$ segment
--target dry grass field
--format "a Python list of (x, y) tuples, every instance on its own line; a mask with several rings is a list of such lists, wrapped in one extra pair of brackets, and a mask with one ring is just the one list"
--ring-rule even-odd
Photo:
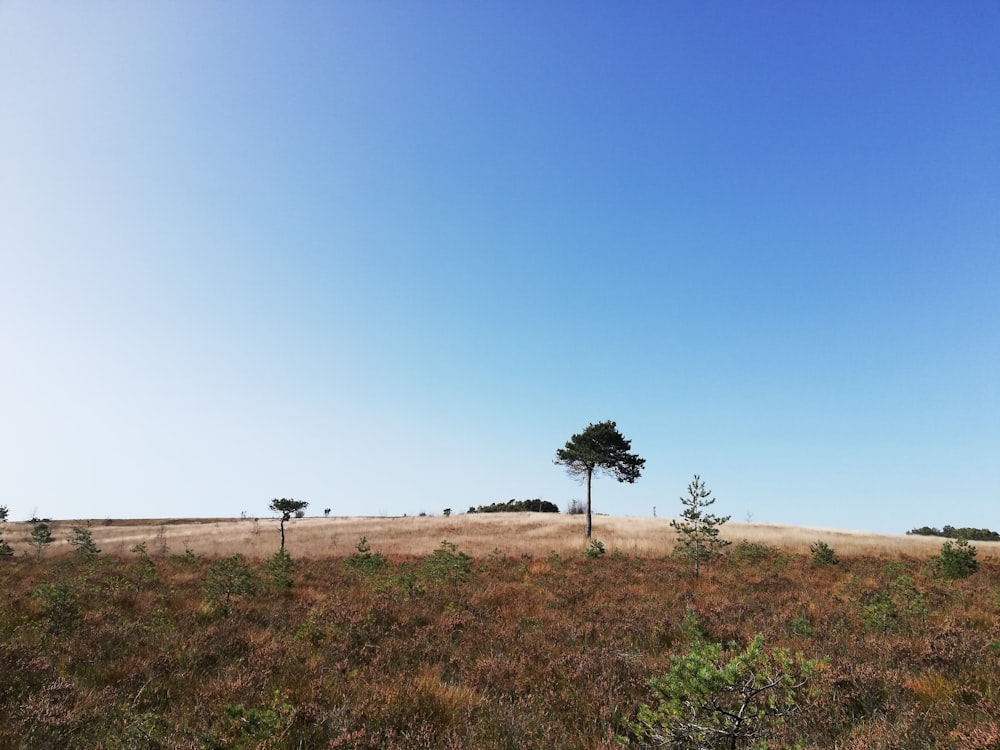
[[(294, 519), (286, 524), (287, 548), (292, 556), (318, 559), (344, 557), (353, 553), (360, 537), (365, 536), (371, 546), (389, 557), (400, 558), (426, 555), (446, 539), (473, 557), (482, 557), (498, 551), (508, 556), (560, 554), (572, 554), (586, 547), (581, 516), (527, 512), (414, 517), (311, 517)], [(189, 549), (196, 554), (217, 557), (241, 553), (251, 559), (263, 559), (273, 554), (279, 543), (279, 521), (271, 517), (258, 519), (183, 519), (95, 520), (88, 522), (95, 541), (105, 554), (125, 555), (136, 545), (145, 544), (150, 553), (180, 554)], [(876, 533), (729, 521), (723, 528), (723, 537), (735, 542), (743, 540), (771, 545), (792, 553), (808, 553), (811, 544), (821, 539), (842, 555), (927, 558), (941, 550), (942, 538)], [(631, 556), (654, 557), (670, 553), (675, 535), (668, 518), (598, 516), (594, 518), (593, 538), (601, 540), (609, 551), (618, 550)], [(44, 554), (58, 557), (71, 551), (68, 541), (73, 526), (86, 525), (88, 521), (53, 521), (51, 530), (56, 540)], [(3, 537), (19, 554), (29, 548), (30, 523), (8, 523), (3, 526)], [(1000, 557), (1000, 543), (975, 542), (981, 559)]]

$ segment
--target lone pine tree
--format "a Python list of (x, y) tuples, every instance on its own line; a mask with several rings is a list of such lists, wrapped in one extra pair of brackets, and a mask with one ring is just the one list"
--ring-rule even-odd
[(574, 434), (564, 447), (557, 450), (555, 464), (565, 466), (568, 473), (581, 481), (585, 479), (587, 486), (586, 515), (586, 538), (590, 538), (592, 531), (592, 516), (591, 489), (594, 472), (610, 474), (620, 482), (634, 483), (640, 476), (646, 460), (630, 452), (631, 442), (619, 432), (614, 421), (605, 421), (595, 424), (591, 424), (579, 434)]

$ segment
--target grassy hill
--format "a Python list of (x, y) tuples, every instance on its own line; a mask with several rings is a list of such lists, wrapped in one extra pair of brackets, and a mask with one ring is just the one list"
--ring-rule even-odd
[[(544, 555), (553, 550), (563, 555), (575, 553), (585, 546), (583, 519), (579, 516), (543, 513), (511, 513), (416, 517), (344, 517), (292, 519), (288, 524), (288, 547), (295, 557), (342, 557), (353, 552), (361, 535), (389, 557), (427, 554), (445, 539), (456, 543), (469, 554), (477, 558), (499, 550), (508, 555)], [(88, 524), (97, 544), (108, 553), (126, 555), (135, 544), (145, 543), (150, 552), (183, 553), (187, 548), (201, 555), (221, 556), (239, 553), (259, 559), (272, 555), (279, 543), (278, 519), (272, 517), (257, 519), (152, 519), (72, 521), (54, 521), (52, 527), (56, 540), (45, 555), (67, 554), (71, 549), (66, 540), (72, 535), (72, 527)], [(811, 544), (820, 539), (844, 553), (928, 557), (941, 548), (941, 538), (898, 535), (730, 521), (723, 528), (723, 536), (735, 542), (745, 539), (780, 547), (789, 552), (807, 553)], [(607, 549), (644, 557), (660, 556), (671, 552), (675, 535), (668, 518), (594, 516), (594, 537), (603, 541)], [(5, 539), (19, 552), (29, 550), (30, 523), (8, 523), (1, 528)], [(982, 556), (1000, 555), (1000, 543), (979, 543)]]

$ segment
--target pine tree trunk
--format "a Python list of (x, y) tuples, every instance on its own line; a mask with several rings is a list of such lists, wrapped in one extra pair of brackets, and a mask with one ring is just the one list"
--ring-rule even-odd
[(593, 470), (588, 468), (587, 477), (587, 509), (586, 513), (587, 517), (586, 524), (586, 532), (585, 537), (590, 540), (592, 532), (591, 492), (591, 487)]

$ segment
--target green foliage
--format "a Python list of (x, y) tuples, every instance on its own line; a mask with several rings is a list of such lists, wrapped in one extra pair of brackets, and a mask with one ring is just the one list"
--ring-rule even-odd
[(0, 505), (0, 523), (4, 523), (7, 522), (9, 515), (9, 510), (8, 506), (4, 505)]
[(551, 502), (539, 499), (523, 500), (511, 499), (505, 503), (503, 502), (497, 502), (487, 505), (481, 505), (476, 508), (470, 507), (468, 513), (491, 513), (514, 512), (530, 512), (559, 513), (559, 508)]
[(149, 555), (146, 543), (140, 543), (132, 547), (130, 551), (138, 555), (139, 559), (133, 567), (132, 571), (134, 576), (137, 591), (155, 582), (158, 576), (155, 564)]
[(295, 717), (295, 711), (286, 692), (276, 690), (270, 703), (267, 707), (247, 707), (242, 704), (226, 704), (216, 728), (202, 736), (199, 746), (207, 750), (256, 750), (260, 748), (274, 747), (289, 732)]
[(88, 522), (88, 527), (84, 527), (76, 526), (72, 527), (73, 536), (69, 538), (69, 544), (74, 547), (75, 553), (78, 558), (89, 562), (99, 557), (100, 551), (93, 539)]
[(10, 558), (14, 556), (14, 551), (10, 544), (5, 541), (1, 536), (0, 538), (0, 558)]
[(60, 581), (53, 583), (44, 583), (39, 585), (32, 594), (33, 598), (38, 601), (47, 620), (51, 631), (58, 634), (67, 633), (75, 627), (80, 618), (80, 607), (78, 594), (74, 585), (66, 581)]
[(744, 747), (767, 749), (769, 736), (799, 711), (807, 697), (807, 682), (820, 666), (818, 662), (779, 648), (765, 650), (763, 636), (757, 635), (743, 651), (736, 651), (734, 643), (727, 650), (720, 644), (698, 640), (687, 654), (671, 657), (669, 670), (665, 675), (651, 679), (649, 685), (658, 702), (655, 706), (642, 705), (635, 719), (627, 723), (628, 735), (621, 738), (621, 744), (696, 750), (729, 749)]
[(758, 563), (775, 560), (782, 556), (782, 552), (779, 548), (762, 543), (757, 543), (744, 539), (737, 543), (733, 548), (733, 557), (738, 560), (749, 563)]
[(257, 583), (252, 570), (240, 553), (217, 561), (210, 566), (206, 579), (203, 584), (206, 600), (210, 604), (219, 608), (224, 614), (229, 615), (232, 597), (252, 595), (255, 591)]
[(361, 536), (356, 547), (357, 551), (344, 560), (345, 567), (371, 577), (386, 569), (389, 561), (379, 552), (372, 552), (366, 537)]
[(817, 566), (822, 566), (837, 565), (839, 562), (834, 550), (825, 541), (819, 540), (810, 546), (810, 550), (813, 564)]
[(439, 547), (419, 565), (419, 575), (428, 582), (440, 584), (457, 583), (465, 580), (471, 570), (471, 558), (463, 552), (458, 551), (457, 545), (446, 540)]
[(957, 579), (969, 577), (979, 569), (979, 563), (976, 559), (977, 549), (969, 543), (965, 538), (954, 541), (948, 541), (943, 544), (940, 554), (932, 558), (930, 564), (932, 569), (940, 576), (947, 579)]
[(158, 750), (166, 747), (165, 738), (166, 729), (165, 724), (161, 717), (152, 712), (136, 713), (129, 704), (125, 704), (121, 709), (119, 720), (121, 727), (121, 747), (138, 750), (140, 748), (152, 750)]
[(646, 460), (631, 452), (631, 441), (624, 438), (613, 420), (595, 424), (591, 423), (583, 432), (573, 435), (563, 448), (557, 450), (554, 463), (566, 467), (567, 473), (587, 483), (587, 517), (585, 537), (590, 538), (592, 533), (591, 488), (594, 472), (613, 475), (619, 482), (634, 483), (640, 476)]
[(918, 589), (912, 577), (905, 575), (900, 575), (891, 583), (889, 587), (874, 594), (860, 607), (860, 616), (866, 628), (882, 633), (894, 633), (911, 632), (914, 627), (928, 615), (928, 604), (926, 595)]
[(264, 571), (278, 589), (289, 589), (293, 587), (294, 583), (293, 572), (294, 564), (289, 554), (286, 550), (279, 550), (266, 561), (264, 565)]
[(54, 538), (52, 535), (50, 526), (47, 522), (39, 521), (34, 524), (29, 539), (29, 543), (36, 551), (36, 558), (41, 556), (42, 549), (54, 542)]
[(708, 562), (719, 555), (722, 548), (732, 543), (719, 537), (720, 527), (729, 520), (731, 516), (717, 516), (704, 510), (716, 502), (698, 474), (688, 486), (688, 496), (680, 498), (684, 509), (679, 520), (675, 519), (669, 524), (675, 529), (677, 536), (676, 554), (693, 562), (695, 575), (699, 575), (702, 562)]
[(592, 559), (597, 558), (605, 554), (605, 545), (600, 540), (592, 539), (589, 544), (584, 550), (583, 554), (585, 558)]
[(994, 531), (987, 528), (975, 528), (967, 527), (957, 528), (946, 524), (942, 529), (925, 526), (907, 531), (907, 535), (914, 535), (935, 536), (956, 539), (966, 539), (972, 541), (1000, 541), (1000, 532)]
[(189, 548), (185, 548), (184, 554), (171, 555), (171, 560), (176, 563), (190, 566), (196, 564), (198, 560), (198, 556)]

